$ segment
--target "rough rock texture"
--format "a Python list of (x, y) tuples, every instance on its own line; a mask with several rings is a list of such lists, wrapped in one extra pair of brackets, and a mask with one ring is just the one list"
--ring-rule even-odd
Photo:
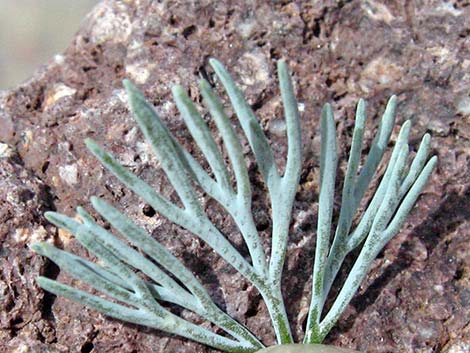
[[(0, 352), (212, 352), (216, 350), (150, 329), (121, 323), (66, 300), (49, 295), (38, 288), (33, 279), (40, 273), (70, 284), (72, 279), (27, 248), (30, 243), (43, 239), (83, 256), (88, 254), (65, 232), (57, 230), (42, 219), (43, 210), (55, 209), (72, 216), (77, 205), (87, 205), (90, 195), (102, 196), (116, 204), (139, 221), (198, 274), (220, 306), (249, 327), (267, 344), (273, 344), (273, 335), (265, 307), (256, 291), (199, 240), (155, 215), (148, 207), (99, 165), (84, 148), (84, 137), (93, 137), (168, 198), (177, 199), (129, 114), (121, 81), (126, 76), (138, 84), (185, 147), (198, 154), (171, 100), (169, 88), (173, 82), (185, 85), (193, 98), (198, 100), (197, 77), (214, 78), (206, 59), (216, 56), (229, 67), (246, 94), (272, 142), (277, 158), (282, 159), (286, 149), (280, 100), (275, 73), (275, 60), (285, 57), (292, 71), (302, 114), (305, 163), (295, 209), (285, 276), (285, 296), (296, 338), (301, 338), (309, 299), (318, 192), (319, 114), (322, 103), (330, 101), (335, 109), (343, 161), (352, 136), (354, 104), (360, 96), (369, 100), (369, 143), (387, 98), (394, 92), (400, 100), (398, 121), (413, 120), (412, 147), (416, 149), (420, 136), (428, 130), (433, 136), (434, 153), (439, 156), (439, 167), (404, 228), (374, 263), (372, 271), (326, 343), (373, 352), (468, 352), (470, 348), (470, 188), (470, 8), (467, 1), (277, 1), (240, 4), (236, 1), (108, 1), (95, 6), (66, 52), (57, 56), (25, 83), (10, 91), (0, 92), (0, 241)], [(270, 220), (263, 194), (263, 185), (252, 162), (257, 225), (269, 245)], [(245, 252), (233, 223), (224, 216), (211, 200), (205, 200), (207, 211), (223, 231)]]

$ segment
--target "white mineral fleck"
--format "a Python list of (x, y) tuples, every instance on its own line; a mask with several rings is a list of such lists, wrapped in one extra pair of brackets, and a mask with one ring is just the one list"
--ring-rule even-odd
[(62, 98), (74, 95), (76, 93), (76, 89), (69, 87), (62, 83), (58, 83), (53, 86), (52, 89), (48, 90), (45, 101), (45, 108), (46, 108), (52, 105)]
[(151, 65), (145, 62), (146, 63), (141, 63), (137, 63), (129, 64), (125, 66), (126, 73), (131, 79), (133, 81), (138, 84), (143, 84), (146, 82), (150, 75), (151, 69), (152, 69), (154, 65), (153, 64)]
[(93, 42), (98, 44), (105, 43), (122, 43), (127, 41), (132, 32), (132, 25), (129, 16), (126, 12), (125, 4), (119, 4), (119, 1), (112, 7), (106, 2), (98, 4), (93, 13), (94, 24), (91, 26), (92, 30), (92, 37)]
[(78, 181), (78, 169), (76, 164), (70, 164), (72, 165), (67, 165), (59, 167), (59, 174), (62, 179), (67, 183), (70, 185), (75, 185)]
[(6, 144), (4, 143), (0, 143), (0, 158), (7, 158), (13, 155), (13, 149)]

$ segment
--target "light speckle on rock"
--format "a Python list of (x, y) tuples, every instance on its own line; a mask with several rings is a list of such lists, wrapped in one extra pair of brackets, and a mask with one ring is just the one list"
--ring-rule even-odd
[(450, 52), (446, 47), (442, 46), (435, 46), (437, 47), (432, 47), (427, 49), (432, 55), (438, 58), (439, 62), (441, 62), (442, 63), (448, 56)]
[(11, 352), (14, 353), (25, 353), (30, 352), (30, 347), (29, 349), (28, 345), (22, 344), (20, 345)]
[(0, 158), (7, 158), (12, 156), (14, 152), (14, 148), (13, 150), (9, 145), (4, 143), (0, 143)]
[(61, 228), (59, 228), (57, 233), (60, 240), (64, 245), (66, 245), (70, 242), (73, 237), (73, 235), (67, 231)]
[(285, 135), (286, 131), (286, 123), (284, 119), (274, 119), (276, 120), (271, 120), (269, 124), (269, 131), (273, 134), (277, 136), (282, 137)]
[(462, 96), (457, 97), (456, 108), (458, 112), (465, 115), (469, 115), (470, 113), (470, 92), (465, 95), (460, 95)]
[(136, 145), (136, 150), (139, 156), (141, 163), (147, 163), (152, 159), (154, 159), (153, 155), (152, 157), (153, 152), (151, 147), (148, 143), (144, 142), (137, 142)]
[(125, 141), (128, 143), (134, 142), (137, 136), (138, 132), (139, 131), (137, 127), (133, 126), (125, 135)]
[(46, 238), (47, 233), (46, 229), (42, 226), (38, 226), (38, 227), (32, 229), (32, 230), (25, 228), (17, 228), (14, 234), (13, 239), (17, 242), (27, 243), (31, 244), (36, 242), (41, 241)]
[(69, 164), (71, 165), (60, 166), (59, 169), (59, 174), (62, 179), (67, 183), (70, 185), (75, 185), (78, 181), (78, 169), (76, 164)]
[(136, 62), (138, 63), (134, 63), (126, 65), (126, 73), (132, 81), (133, 81), (138, 84), (143, 84), (146, 82), (150, 75), (152, 68), (156, 65), (152, 64), (140, 62)]
[(74, 95), (76, 93), (76, 89), (69, 87), (62, 83), (60, 83), (53, 85), (51, 89), (47, 91), (46, 96), (44, 109), (46, 109), (50, 106), (54, 104), (59, 100), (62, 98)]
[(435, 8), (436, 15), (437, 14), (443, 15), (448, 13), (455, 17), (461, 16), (463, 13), (463, 11), (455, 7), (452, 2), (449, 2), (445, 1), (438, 4)]
[(441, 351), (444, 353), (468, 353), (470, 350), (470, 342), (455, 342), (455, 343), (448, 347)]
[(118, 89), (113, 91), (112, 95), (118, 98), (119, 101), (124, 104), (127, 104), (127, 94), (125, 90), (123, 89)]
[(121, 43), (127, 41), (132, 32), (132, 25), (124, 3), (119, 4), (119, 2), (111, 8), (107, 2), (103, 2), (98, 4), (93, 13), (94, 23), (92, 27), (92, 40), (97, 44), (109, 42), (112, 43)]
[(29, 232), (27, 228), (17, 228), (15, 231), (13, 238), (16, 242), (25, 242), (28, 237)]
[(248, 18), (238, 24), (238, 29), (240, 34), (244, 39), (248, 38), (252, 35), (253, 31), (256, 27), (258, 21), (254, 18)]
[(270, 73), (269, 66), (267, 59), (261, 51), (256, 51), (252, 52), (247, 52), (239, 59), (241, 66), (246, 69), (240, 73), (240, 78), (245, 86), (251, 86), (257, 83), (263, 83), (268, 81), (270, 77)]
[(386, 5), (376, 1), (371, 0), (367, 0), (362, 2), (362, 7), (365, 12), (368, 16), (374, 20), (378, 21), (382, 21), (389, 24), (394, 20), (394, 17)]
[(167, 101), (162, 104), (162, 105), (158, 107), (159, 112), (161, 112), (161, 114), (166, 114), (170, 113), (173, 109), (174, 107), (174, 103), (171, 101)]
[(26, 149), (28, 149), (30, 145), (33, 138), (33, 132), (30, 130), (25, 130), (21, 135), (22, 140), (24, 145)]
[(401, 67), (395, 63), (384, 57), (380, 57), (373, 60), (369, 63), (361, 74), (360, 86), (362, 90), (366, 93), (370, 91), (372, 87), (382, 86), (384, 88), (388, 86), (393, 82), (398, 81), (403, 77), (403, 71)]

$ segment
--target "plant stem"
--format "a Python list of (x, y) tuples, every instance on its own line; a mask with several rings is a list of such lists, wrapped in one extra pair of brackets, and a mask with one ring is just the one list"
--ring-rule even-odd
[(277, 340), (277, 344), (284, 344), (293, 343), (293, 338), (292, 336), (289, 322), (284, 304), (280, 287), (274, 288), (274, 284), (266, 284), (268, 285), (263, 285), (263, 287), (259, 289), (270, 315)]

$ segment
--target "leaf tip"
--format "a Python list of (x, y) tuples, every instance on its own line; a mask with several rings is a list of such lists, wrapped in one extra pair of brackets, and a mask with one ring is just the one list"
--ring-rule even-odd
[(54, 221), (56, 218), (57, 213), (52, 211), (48, 211), (44, 213), (44, 216), (49, 222), (54, 223)]
[(42, 254), (43, 248), (44, 250), (43, 242), (37, 242), (29, 245), (29, 248), (36, 253), (41, 254)]
[(124, 87), (129, 94), (129, 91), (135, 90), (136, 88), (132, 82), (128, 79), (124, 79), (122, 82)]
[(85, 138), (84, 143), (87, 148), (91, 151), (95, 150), (97, 148), (98, 144), (93, 139), (89, 138)]
[(209, 60), (208, 60), (210, 65), (213, 67), (219, 65), (221, 65), (220, 61), (216, 60), (218, 59), (213, 58), (209, 58)]

